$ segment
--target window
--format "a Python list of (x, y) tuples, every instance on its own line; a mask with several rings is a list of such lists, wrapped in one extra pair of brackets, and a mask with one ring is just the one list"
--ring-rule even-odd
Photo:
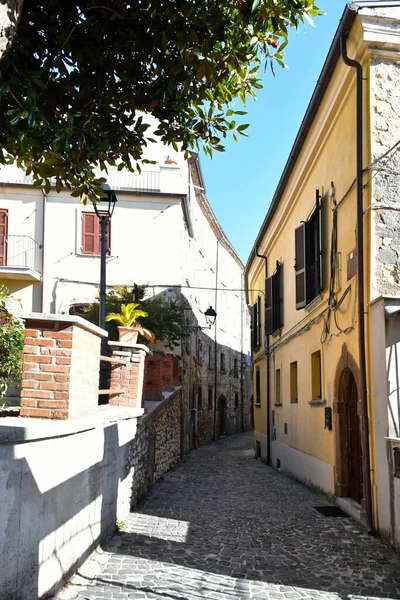
[(281, 371), (282, 370), (278, 369), (275, 372), (275, 404), (280, 404), (281, 402)]
[(311, 354), (311, 363), (312, 385), (312, 399), (314, 400), (318, 399), (322, 399), (321, 380), (321, 353), (322, 352), (318, 351)]
[(316, 190), (316, 205), (308, 221), (302, 223), (299, 227), (295, 229), (295, 272), (296, 310), (303, 308), (319, 295), (322, 290), (322, 272), (321, 249), (321, 199), (319, 194), (319, 190)]
[(290, 363), (290, 399), (291, 403), (298, 403), (298, 376), (297, 361)]
[(251, 308), (251, 349), (255, 349), (259, 347), (261, 343), (261, 323), (260, 319), (261, 305), (261, 299), (259, 296), (256, 302)]
[(225, 372), (226, 368), (225, 363), (225, 354), (223, 353), (221, 353), (220, 358), (220, 370), (221, 372)]
[(202, 387), (200, 386), (198, 387), (197, 404), (197, 409), (200, 410), (202, 409)]
[[(100, 248), (101, 244), (100, 235), (100, 224), (99, 219), (95, 213), (83, 212), (82, 215), (82, 243), (81, 248), (82, 254), (96, 255), (100, 255)], [(110, 253), (110, 220), (107, 221), (106, 240), (106, 252), (109, 257)]]
[(213, 367), (212, 360), (212, 349), (210, 345), (208, 348), (208, 368), (212, 369), (211, 368)]
[(277, 260), (276, 269), (272, 276), (267, 278), (265, 284), (266, 293), (265, 310), (265, 331), (266, 335), (273, 335), (277, 333), (283, 324), (281, 316), (282, 314), (281, 306), (282, 298), (281, 288), (282, 284), (282, 266)]
[(202, 342), (198, 337), (197, 341), (196, 350), (196, 358), (199, 363), (202, 364)]
[(239, 406), (239, 396), (237, 392), (235, 395), (235, 410), (237, 410)]
[(261, 406), (261, 394), (260, 375), (260, 369), (258, 368), (256, 368), (256, 395), (256, 400), (255, 402), (256, 406)]
[(238, 360), (236, 357), (234, 360), (234, 365), (233, 374), (235, 378), (238, 378), (239, 374), (238, 367)]
[(3, 266), (7, 265), (7, 246), (8, 224), (8, 211), (4, 209), (0, 209), (0, 265)]
[(210, 387), (208, 389), (208, 409), (212, 409), (213, 407), (213, 389), (214, 388)]

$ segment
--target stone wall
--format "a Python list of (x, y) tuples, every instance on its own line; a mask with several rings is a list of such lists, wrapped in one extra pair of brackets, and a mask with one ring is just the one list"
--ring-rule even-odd
[(372, 227), (371, 256), (373, 263), (372, 277), (373, 276), (372, 286), (375, 292), (385, 295), (400, 295), (400, 203), (399, 188), (400, 164), (400, 146), (393, 147), (400, 141), (400, 63), (398, 53), (385, 50), (372, 50), (370, 77), (370, 97), (371, 147), (372, 161), (378, 161), (372, 168), (371, 176), (372, 210), (371, 223)]
[(143, 413), (127, 409), (105, 406), (100, 408), (96, 417), (72, 420), (56, 421), (49, 419), (6, 417), (0, 420), (0, 600), (37, 600), (55, 591), (82, 563), (87, 556), (98, 544), (111, 536), (115, 532), (116, 519), (124, 520), (129, 513), (133, 471), (128, 465), (129, 451), (136, 432), (136, 417)]
[(131, 506), (135, 506), (138, 501), (145, 496), (153, 484), (178, 463), (181, 457), (181, 408), (182, 396), (181, 389), (179, 389), (155, 407), (152, 412), (143, 416), (138, 422), (137, 435), (130, 448), (128, 469), (133, 469), (134, 475), (132, 485)]

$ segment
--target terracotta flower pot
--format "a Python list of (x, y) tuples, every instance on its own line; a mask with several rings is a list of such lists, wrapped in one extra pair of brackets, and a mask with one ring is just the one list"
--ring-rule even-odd
[(130, 327), (126, 327), (118, 326), (119, 337), (119, 341), (121, 342), (132, 343), (137, 343), (138, 333), (137, 329)]

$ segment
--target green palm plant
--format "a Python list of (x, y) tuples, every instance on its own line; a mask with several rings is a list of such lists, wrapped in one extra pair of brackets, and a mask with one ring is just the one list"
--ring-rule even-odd
[(141, 335), (151, 342), (154, 342), (155, 338), (154, 334), (149, 330), (143, 327), (141, 323), (137, 321), (137, 317), (147, 317), (148, 313), (138, 308), (139, 304), (137, 303), (130, 303), (126, 304), (121, 304), (121, 313), (111, 313), (106, 316), (106, 322), (113, 320), (120, 324), (121, 327), (134, 328)]

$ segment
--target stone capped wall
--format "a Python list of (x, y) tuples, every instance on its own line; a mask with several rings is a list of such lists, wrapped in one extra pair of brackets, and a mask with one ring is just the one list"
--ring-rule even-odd
[(398, 53), (382, 50), (374, 50), (371, 58), (370, 81), (371, 88), (370, 101), (371, 143), (372, 161), (378, 161), (372, 168), (371, 176), (372, 210), (371, 220), (372, 234), (371, 246), (372, 272), (372, 285), (375, 292), (384, 295), (400, 295), (400, 201), (399, 188), (400, 166), (400, 146), (395, 146), (400, 141), (400, 63)]
[(132, 508), (148, 492), (152, 485), (176, 465), (181, 457), (181, 410), (182, 394), (180, 388), (168, 398), (162, 402), (149, 414), (139, 419), (136, 437), (130, 448), (128, 469), (133, 469), (134, 474), (131, 499)]

